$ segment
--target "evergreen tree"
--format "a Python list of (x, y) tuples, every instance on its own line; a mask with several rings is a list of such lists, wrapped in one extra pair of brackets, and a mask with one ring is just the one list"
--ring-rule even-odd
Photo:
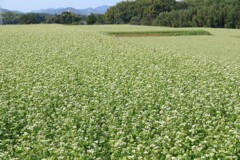
[(92, 13), (91, 14), (87, 16), (86, 21), (86, 22), (88, 25), (92, 25), (96, 23), (97, 19), (95, 15)]

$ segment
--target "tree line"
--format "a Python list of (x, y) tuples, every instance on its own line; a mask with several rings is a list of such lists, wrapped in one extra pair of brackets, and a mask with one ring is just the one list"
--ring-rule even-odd
[(92, 25), (90, 24), (103, 24), (105, 23), (104, 19), (104, 15), (92, 14), (91, 14), (87, 16), (82, 16), (78, 14), (75, 14), (71, 12), (65, 11), (67, 12), (64, 12), (60, 15), (56, 15), (42, 14), (36, 13), (20, 14), (9, 12), (3, 13), (4, 20), (3, 18), (4, 25), (5, 24), (38, 24), (42, 23), (47, 24), (54, 24), (52, 23), (61, 24), (73, 24), (77, 25), (86, 24)]
[(172, 27), (205, 27), (228, 28), (240, 28), (240, 0), (183, 0), (179, 1), (173, 0), (130, 0), (121, 2), (114, 6), (108, 9), (105, 15), (106, 23), (113, 24), (125, 24), (148, 25), (169, 26)]
[(44, 23), (51, 24), (49, 23), (66, 24), (123, 24), (146, 25), (166, 26), (173, 27), (204, 27), (227, 28), (240, 28), (240, 0), (183, 0), (179, 1), (173, 0), (127, 0), (116, 4), (116, 5), (109, 8), (104, 15), (91, 14), (87, 16), (83, 16), (69, 12), (64, 12), (60, 15), (38, 14), (31, 13), (27, 14), (5, 13), (3, 15), (5, 24), (35, 24)]

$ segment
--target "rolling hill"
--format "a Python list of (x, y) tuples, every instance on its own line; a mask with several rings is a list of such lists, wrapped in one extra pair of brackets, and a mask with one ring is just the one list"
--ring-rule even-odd
[[(107, 10), (110, 7), (108, 6), (105, 5), (101, 6), (94, 8), (77, 9), (71, 7), (61, 8), (49, 8), (47, 9), (35, 10), (27, 13), (44, 13), (53, 15), (56, 14), (60, 14), (65, 11), (70, 11), (77, 14), (84, 15), (89, 15), (90, 13), (99, 14), (104, 14)], [(8, 12), (12, 12), (22, 14), (25, 13), (20, 11), (15, 10), (3, 9), (2, 7), (1, 12), (5, 13)]]
[(45, 9), (32, 11), (32, 13), (40, 13), (55, 14), (60, 14), (65, 11), (70, 11), (77, 14), (84, 15), (89, 15), (90, 13), (99, 14), (104, 14), (107, 10), (110, 7), (108, 6), (98, 6), (100, 7), (93, 8), (77, 9), (71, 7), (61, 8), (54, 9), (54, 8)]

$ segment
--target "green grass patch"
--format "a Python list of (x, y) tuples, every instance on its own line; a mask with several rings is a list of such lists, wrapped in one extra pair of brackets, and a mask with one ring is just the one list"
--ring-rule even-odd
[(183, 31), (175, 30), (173, 31), (145, 31), (129, 32), (107, 32), (108, 35), (119, 37), (139, 37), (156, 36), (190, 36), (207, 35), (213, 35), (210, 32), (202, 30), (185, 30)]

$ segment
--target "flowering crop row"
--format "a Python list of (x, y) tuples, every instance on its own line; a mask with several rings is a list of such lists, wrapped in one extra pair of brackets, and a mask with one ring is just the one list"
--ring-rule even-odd
[(119, 39), (96, 33), (77, 27), (55, 25), (51, 26), (39, 25), (41, 26), (8, 26), (0, 28), (0, 143), (0, 159), (121, 159), (238, 159), (240, 151), (240, 83), (240, 76), (233, 74), (228, 74), (217, 63), (166, 50), (161, 52), (132, 44)]

